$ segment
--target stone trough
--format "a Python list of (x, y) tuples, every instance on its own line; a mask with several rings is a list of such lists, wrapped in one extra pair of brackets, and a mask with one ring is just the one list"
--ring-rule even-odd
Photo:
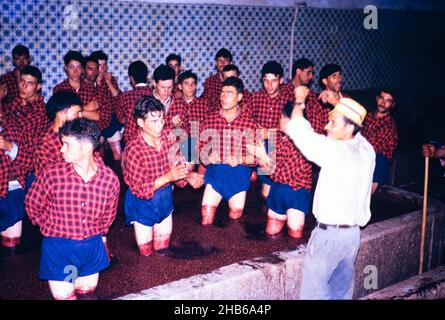
[[(293, 250), (287, 250), (221, 267), (209, 273), (196, 275), (120, 297), (117, 299), (142, 299), (231, 300), (287, 300), (299, 299), (299, 289), (301, 278), (301, 269), (305, 254), (306, 243)], [(385, 205), (381, 207), (380, 213), (391, 218), (373, 223), (362, 230), (361, 245), (356, 264), (356, 271), (354, 299), (360, 298), (416, 275), (418, 271), (421, 231), (422, 207), (422, 197), (417, 194), (394, 187), (385, 187), (377, 196), (382, 198)], [(438, 201), (430, 198), (428, 202), (427, 221), (424, 262), (424, 269), (429, 270), (442, 264), (445, 233), (444, 217), (445, 213), (445, 205)], [(390, 209), (397, 205), (413, 205), (420, 209), (395, 217), (393, 213), (381, 211)]]

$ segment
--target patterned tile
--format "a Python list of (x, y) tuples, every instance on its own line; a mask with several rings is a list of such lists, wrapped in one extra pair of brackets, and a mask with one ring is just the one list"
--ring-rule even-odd
[[(120, 86), (128, 90), (127, 67), (132, 60), (140, 59), (147, 63), (150, 73), (170, 53), (175, 52), (183, 56), (183, 68), (192, 68), (200, 78), (199, 92), (205, 78), (214, 72), (214, 55), (219, 48), (226, 47), (234, 53), (234, 61), (240, 68), (245, 85), (251, 90), (260, 90), (260, 68), (268, 60), (273, 59), (281, 62), (287, 73), (290, 55), (291, 29), (294, 8), (255, 7), (200, 4), (166, 4), (123, 1), (108, 1), (28, 0), (18, 1), (2, 0), (0, 6), (0, 74), (12, 69), (10, 52), (17, 43), (22, 43), (30, 47), (34, 63), (44, 71), (44, 96), (49, 98), (53, 86), (65, 78), (62, 57), (70, 49), (80, 50), (84, 55), (101, 48), (110, 56), (109, 69), (117, 76)], [(335, 62), (343, 66), (345, 77), (345, 87), (349, 89), (372, 87), (388, 83), (412, 89), (426, 84), (417, 77), (416, 68), (418, 60), (428, 63), (427, 55), (432, 37), (425, 37), (431, 23), (428, 14), (412, 14), (396, 11), (379, 11), (379, 30), (365, 30), (363, 26), (364, 15), (362, 10), (340, 10), (304, 8), (300, 9), (295, 31), (295, 58), (306, 56), (315, 62), (317, 72), (324, 63)], [(415, 46), (418, 50), (411, 50)]]

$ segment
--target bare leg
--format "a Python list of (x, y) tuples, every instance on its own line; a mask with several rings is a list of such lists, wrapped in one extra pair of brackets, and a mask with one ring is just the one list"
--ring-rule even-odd
[(286, 215), (276, 213), (271, 209), (269, 209), (268, 214), (266, 229), (266, 233), (269, 235), (274, 235), (280, 233), (283, 228), (287, 219)]
[(229, 218), (235, 220), (241, 218), (245, 204), (247, 191), (242, 191), (232, 196), (229, 200), (229, 206), (230, 210), (229, 214)]
[(76, 300), (77, 298), (76, 296), (74, 284), (71, 283), (66, 281), (48, 281), (49, 287), (49, 288), (54, 299), (59, 300)]
[(99, 278), (99, 273), (94, 274), (82, 277), (78, 277), (75, 282), (74, 286), (77, 294), (88, 294), (94, 292), (97, 286)]
[(287, 219), (288, 232), (289, 236), (293, 237), (294, 238), (301, 238), (304, 226), (305, 220), (305, 216), (304, 212), (294, 209), (288, 209), (287, 212), (288, 221)]
[(140, 254), (144, 256), (149, 256), (152, 252), (153, 229), (153, 227), (146, 226), (141, 224), (137, 222), (134, 222), (134, 226), (136, 242), (139, 248)]
[(22, 221), (18, 222), (1, 233), (1, 242), (2, 246), (10, 248), (12, 248), (19, 245), (20, 243), (22, 232)]
[(221, 201), (222, 197), (218, 192), (216, 192), (210, 184), (207, 184), (204, 193), (202, 203), (202, 225), (208, 225), (212, 224), (216, 213), (216, 209)]
[(154, 240), (153, 242), (154, 246), (154, 250), (158, 250), (165, 249), (169, 247), (170, 239), (172, 231), (172, 214), (171, 214), (160, 223), (159, 224), (155, 224), (153, 228), (154, 232)]

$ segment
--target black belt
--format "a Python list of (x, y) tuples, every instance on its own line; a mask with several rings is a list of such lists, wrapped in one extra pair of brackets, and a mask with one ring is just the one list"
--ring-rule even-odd
[(356, 227), (358, 225), (354, 225), (338, 224), (325, 224), (318, 222), (317, 221), (316, 226), (322, 229), (327, 230), (329, 228), (344, 229)]

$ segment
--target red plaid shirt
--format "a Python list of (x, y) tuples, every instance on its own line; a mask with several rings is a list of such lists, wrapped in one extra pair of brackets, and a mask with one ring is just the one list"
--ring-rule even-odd
[[(328, 103), (324, 103), (320, 100), (318, 100), (318, 95), (311, 90), (309, 95), (306, 100), (306, 106), (312, 104), (319, 104), (313, 111), (314, 115), (311, 117), (316, 117), (318, 112), (319, 113), (318, 117), (321, 122), (316, 124), (318, 129), (314, 128), (316, 132), (322, 134), (327, 134), (324, 130), (324, 126), (326, 126), (329, 121), (329, 112), (333, 110), (334, 106)], [(342, 92), (340, 94), (340, 98), (350, 98), (350, 96)], [(305, 113), (310, 112), (310, 110), (305, 110)], [(312, 97), (310, 96), (312, 92)]]
[[(20, 97), (15, 99), (13, 102), (6, 106), (7, 111), (4, 114), (4, 123), (9, 125), (9, 140), (17, 144), (19, 148), (19, 156), (14, 162), (14, 168), (16, 178), (18, 178), (19, 182), (24, 186), (23, 182), (28, 172), (33, 170), (33, 160), (32, 155), (34, 154), (38, 138), (49, 126), (49, 121), (46, 115), (46, 109), (43, 97), (39, 96), (38, 98), (23, 105), (23, 101)], [(0, 182), (4, 184), (5, 180)]]
[(207, 78), (204, 83), (204, 87), (203, 92), (201, 96), (202, 98), (206, 98), (209, 102), (213, 104), (218, 103), (220, 96), (220, 95), (222, 88), (222, 81), (221, 81), (219, 73), (217, 73)]
[(32, 170), (32, 148), (33, 144), (29, 142), (32, 140), (32, 133), (23, 129), (18, 122), (10, 122), (2, 121), (0, 135), (1, 136), (14, 143), (18, 146), (18, 152), (17, 157), (13, 161), (4, 151), (0, 151), (0, 198), (6, 197), (8, 192), (8, 181), (18, 180), (22, 187), (22, 190), (25, 186), (26, 175)]
[(329, 121), (328, 119), (328, 115), (331, 110), (328, 105), (324, 104), (318, 99), (318, 95), (312, 90), (310, 90), (305, 102), (305, 108), (304, 110), (305, 116), (311, 124), (315, 132), (322, 134), (326, 134), (325, 127)]
[[(103, 80), (100, 85), (96, 87), (98, 91), (98, 96), (101, 101), (100, 111), (100, 115), (99, 126), (102, 130), (108, 128), (111, 122), (112, 114), (116, 112), (117, 106), (117, 98), (118, 96), (114, 98), (105, 80)], [(120, 92), (118, 84), (116, 79), (112, 75), (111, 79), (113, 86)]]
[[(257, 133), (258, 125), (249, 113), (240, 110), (236, 118), (230, 123), (223, 117), (222, 110), (209, 114), (202, 123), (200, 127), (200, 136), (199, 147), (202, 164), (208, 165), (208, 157), (210, 153), (215, 153), (219, 155), (221, 163), (225, 163), (225, 158), (229, 156), (236, 156), (240, 162), (242, 156), (242, 163), (245, 164), (246, 156), (246, 144), (254, 144), (257, 137)], [(252, 166), (256, 165), (256, 161), (252, 158), (247, 159), (251, 162), (246, 165)]]
[(183, 123), (182, 127), (190, 136), (191, 130), (191, 125), (192, 121), (201, 124), (207, 115), (213, 111), (209, 107), (208, 101), (204, 98), (194, 98), (191, 102), (187, 102), (183, 100), (181, 100), (183, 113), (182, 112), (181, 118), (183, 119)]
[(34, 163), (35, 173), (36, 177), (47, 167), (51, 164), (62, 161), (64, 160), (60, 151), (62, 144), (59, 134), (60, 133), (54, 132), (50, 127), (38, 140), (34, 156)]
[(86, 183), (75, 170), (73, 164), (62, 161), (47, 167), (32, 185), (25, 199), (26, 210), (32, 223), (39, 226), (42, 234), (46, 237), (56, 237), (77, 240), (83, 240), (99, 234), (106, 235), (110, 226), (115, 219), (119, 198), (119, 180), (112, 170), (105, 165), (100, 157), (95, 157), (97, 165), (97, 173)]
[(139, 86), (129, 91), (124, 92), (119, 94), (117, 98), (117, 105), (116, 114), (119, 121), (125, 126), (124, 135), (124, 139), (127, 143), (136, 135), (138, 128), (136, 121), (133, 115), (133, 111), (134, 107), (139, 99), (143, 96), (152, 96), (153, 94), (151, 89), (148, 85), (146, 86)]
[[(125, 182), (136, 197), (143, 199), (151, 199), (154, 195), (155, 191), (155, 180), (168, 172), (176, 161), (180, 160), (179, 153), (179, 145), (170, 139), (168, 130), (164, 130), (161, 137), (162, 141), (160, 149), (157, 150), (145, 142), (140, 131), (138, 131), (135, 137), (126, 147), (124, 151), (124, 165), (123, 174)], [(186, 184), (186, 180), (181, 180), (175, 183), (183, 188)]]
[(363, 123), (361, 131), (362, 135), (370, 142), (374, 149), (376, 153), (380, 153), (387, 158), (391, 160), (394, 154), (394, 152), (397, 146), (398, 136), (397, 124), (393, 118), (390, 114), (388, 114), (381, 118), (377, 118), (376, 112), (371, 112), (373, 113), (368, 113)]
[(258, 123), (261, 127), (266, 128), (279, 128), (279, 121), (281, 117), (283, 108), (286, 102), (289, 100), (287, 96), (281, 93), (275, 98), (270, 98), (265, 91), (261, 91), (252, 95), (250, 99), (250, 103), (249, 110), (252, 116)]
[(82, 80), (81, 85), (78, 91), (75, 90), (70, 84), (68, 79), (58, 84), (54, 87), (53, 92), (54, 93), (61, 91), (71, 91), (75, 93), (80, 97), (81, 101), (85, 104), (87, 104), (94, 99), (98, 99), (98, 93), (95, 86), (86, 82)]
[(280, 93), (288, 97), (288, 100), (290, 100), (294, 101), (294, 91), (295, 87), (291, 80), (288, 82), (280, 86)]
[[(326, 133), (324, 129), (328, 122), (328, 113), (331, 111), (327, 105), (323, 105), (319, 99), (318, 101), (318, 94), (314, 91), (311, 88), (305, 102), (305, 117), (310, 121), (311, 125), (315, 131), (320, 134), (324, 134)], [(286, 101), (290, 100), (295, 102), (295, 98), (294, 91), (295, 87), (291, 80), (285, 84), (280, 87), (281, 94), (287, 97)]]
[(177, 115), (179, 115), (183, 121), (185, 116), (184, 106), (182, 103), (182, 99), (177, 99), (173, 97), (170, 97), (171, 99), (170, 105), (168, 107), (167, 112), (165, 116), (166, 123), (164, 128), (166, 129), (170, 129), (174, 128), (172, 121), (172, 118)]
[(12, 71), (0, 76), (0, 84), (2, 84), (6, 86), (7, 90), (7, 94), (5, 98), (1, 101), (0, 101), (3, 107), (10, 103), (18, 97), (19, 97), (19, 88), (17, 75), (16, 74), (14, 69), (13, 71)]
[(276, 182), (289, 185), (295, 190), (302, 188), (311, 189), (312, 181), (312, 165), (302, 154), (286, 134), (279, 133), (277, 137), (277, 148), (269, 155), (272, 159), (276, 159), (270, 165), (269, 169), (271, 173), (271, 179)]

